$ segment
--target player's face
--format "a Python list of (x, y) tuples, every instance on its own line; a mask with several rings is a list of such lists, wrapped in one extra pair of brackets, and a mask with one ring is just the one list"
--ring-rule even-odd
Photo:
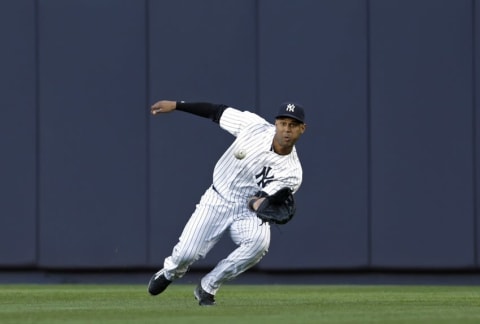
[(294, 119), (290, 118), (279, 118), (275, 120), (276, 132), (274, 139), (274, 143), (275, 149), (288, 154), (291, 150), (293, 146), (305, 130), (305, 124), (301, 123)]

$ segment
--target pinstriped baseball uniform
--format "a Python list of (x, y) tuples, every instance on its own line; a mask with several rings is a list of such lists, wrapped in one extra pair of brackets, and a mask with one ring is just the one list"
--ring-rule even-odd
[[(235, 140), (218, 161), (213, 171), (213, 185), (206, 190), (181, 235), (170, 256), (164, 260), (164, 274), (167, 279), (172, 281), (183, 276), (191, 264), (204, 257), (218, 241), (224, 233), (228, 232), (234, 242), (238, 247), (201, 280), (201, 285), (206, 292), (214, 295), (223, 282), (232, 279), (259, 262), (267, 252), (270, 242), (270, 228), (268, 223), (263, 224), (247, 206), (247, 200), (261, 190), (270, 195), (276, 192), (283, 187), (290, 187), (293, 191), (297, 191), (302, 181), (302, 169), (294, 146), (289, 155), (278, 155), (271, 149), (276, 127), (254, 113), (238, 110), (230, 107), (225, 109), (219, 121), (220, 127), (235, 136)], [(234, 154), (239, 149), (247, 150), (245, 158), (237, 159)]]

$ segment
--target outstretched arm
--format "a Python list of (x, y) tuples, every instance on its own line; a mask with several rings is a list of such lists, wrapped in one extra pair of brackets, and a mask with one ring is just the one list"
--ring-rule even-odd
[(168, 113), (174, 110), (178, 110), (186, 112), (210, 119), (217, 123), (219, 123), (220, 118), (227, 106), (222, 104), (216, 104), (200, 102), (196, 103), (177, 102), (175, 101), (162, 100), (157, 102), (151, 106), (151, 113), (154, 115), (161, 113)]

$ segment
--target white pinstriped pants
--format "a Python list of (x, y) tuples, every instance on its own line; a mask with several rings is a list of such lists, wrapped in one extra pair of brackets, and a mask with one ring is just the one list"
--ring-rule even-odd
[(204, 194), (181, 234), (179, 241), (173, 249), (172, 254), (164, 260), (164, 268), (167, 279), (172, 280), (180, 278), (187, 272), (190, 265), (201, 258), (203, 259), (228, 229), (233, 241), (238, 247), (224, 259), (220, 261), (212, 271), (202, 278), (202, 288), (210, 294), (215, 294), (223, 283), (234, 278), (259, 262), (267, 252), (270, 242), (270, 227), (268, 223), (262, 224), (253, 212), (249, 211), (246, 202), (235, 204), (225, 201), (211, 186)]

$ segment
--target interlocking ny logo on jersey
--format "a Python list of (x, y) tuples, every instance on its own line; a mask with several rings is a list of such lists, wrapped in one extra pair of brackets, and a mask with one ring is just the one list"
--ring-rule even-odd
[(274, 175), (269, 176), (269, 174), (272, 169), (271, 167), (263, 167), (262, 171), (259, 174), (255, 175), (255, 177), (258, 181), (259, 177), (260, 179), (257, 183), (259, 186), (263, 188), (268, 184), (273, 181), (274, 177)]
[(290, 112), (294, 112), (295, 108), (295, 105), (293, 104), (288, 104), (286, 108), (286, 111)]

